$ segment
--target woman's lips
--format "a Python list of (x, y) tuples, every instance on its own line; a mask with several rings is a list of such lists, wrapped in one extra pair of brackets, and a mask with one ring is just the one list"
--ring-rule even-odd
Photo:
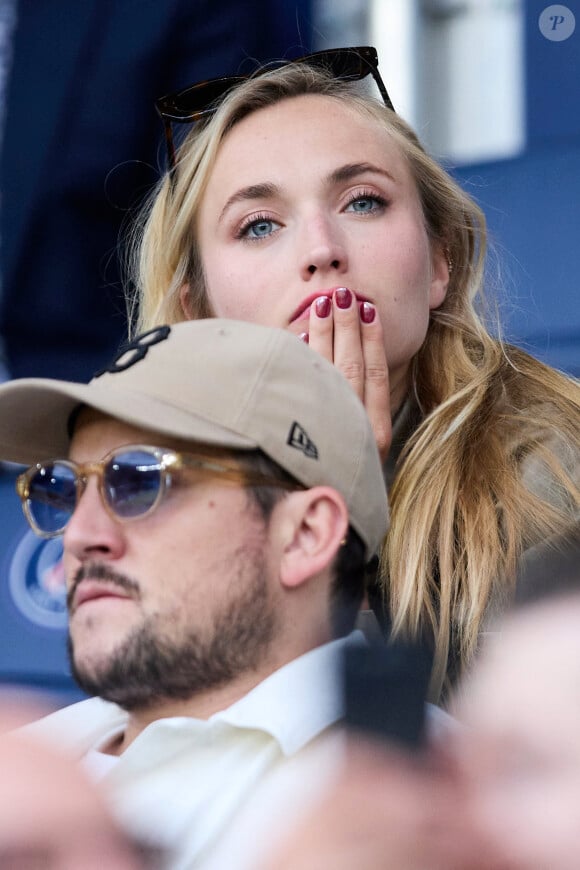
[[(340, 287), (333, 288), (319, 291), (311, 294), (302, 301), (291, 316), (290, 320), (290, 324), (303, 320), (308, 319), (310, 313), (310, 309), (315, 300), (322, 297), (332, 298), (336, 290), (340, 289)], [(370, 302), (371, 300), (364, 296), (358, 293), (353, 294), (357, 302)]]

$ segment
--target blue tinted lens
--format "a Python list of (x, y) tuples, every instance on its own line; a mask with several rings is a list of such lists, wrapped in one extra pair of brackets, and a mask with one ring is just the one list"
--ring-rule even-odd
[(29, 481), (29, 491), (27, 503), (30, 514), (38, 528), (42, 531), (48, 533), (55, 533), (63, 530), (75, 509), (77, 496), (74, 471), (69, 467), (58, 462), (43, 465)]
[(142, 450), (131, 450), (117, 455), (107, 463), (104, 471), (103, 486), (104, 494), (111, 509), (119, 518), (131, 518), (140, 516), (148, 512), (155, 504), (160, 494), (163, 482), (163, 470), (160, 462), (153, 453)]

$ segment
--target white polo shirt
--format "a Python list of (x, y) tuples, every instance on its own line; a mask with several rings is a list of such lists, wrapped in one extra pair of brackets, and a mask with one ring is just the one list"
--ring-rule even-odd
[[(122, 826), (138, 839), (168, 849), (172, 853), (171, 870), (214, 866), (213, 851), (229, 832), (239, 811), (244, 809), (262, 782), (343, 717), (340, 670), (344, 645), (351, 642), (365, 643), (363, 634), (359, 631), (312, 650), (277, 670), (236, 703), (205, 720), (183, 717), (160, 719), (147, 726), (118, 758), (97, 751), (123, 732), (129, 715), (119, 707), (95, 697), (58, 711), (24, 728), (28, 735), (55, 743), (89, 768), (105, 789), (110, 807)], [(431, 707), (430, 730), (445, 728), (446, 714)], [(268, 833), (268, 824), (260, 824), (245, 842), (262, 838)], [(238, 866), (232, 852), (228, 850), (228, 870)], [(274, 813), (284, 813), (284, 798), (281, 794)], [(242, 867), (249, 855), (239, 855)]]
[(171, 850), (176, 855), (171, 867), (179, 870), (197, 865), (217, 841), (264, 776), (299, 751), (343, 716), (338, 670), (342, 647), (351, 640), (363, 640), (360, 631), (311, 651), (274, 672), (239, 701), (205, 721), (187, 717), (161, 719), (150, 724), (118, 758), (95, 752), (124, 730), (129, 715), (119, 707), (95, 697), (58, 711), (24, 728), (29, 735), (54, 742), (85, 763), (100, 780), (116, 817), (134, 836)]

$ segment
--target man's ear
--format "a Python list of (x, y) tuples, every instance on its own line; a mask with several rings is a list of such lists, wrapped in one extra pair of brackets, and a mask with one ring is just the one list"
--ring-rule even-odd
[(343, 498), (336, 490), (326, 486), (319, 486), (303, 491), (293, 492), (278, 505), (285, 507), (281, 517), (282, 551), (280, 567), (280, 583), (287, 589), (300, 586), (314, 576), (329, 568), (334, 559), (348, 532), (348, 512)]
[(190, 287), (188, 283), (184, 283), (179, 290), (179, 295), (181, 310), (186, 320), (194, 319), (191, 306)]

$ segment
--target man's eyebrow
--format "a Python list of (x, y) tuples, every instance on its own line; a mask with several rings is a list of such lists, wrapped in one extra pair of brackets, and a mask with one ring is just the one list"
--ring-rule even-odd
[(329, 183), (338, 183), (350, 180), (359, 175), (367, 173), (379, 174), (388, 178), (391, 182), (396, 183), (395, 177), (386, 169), (370, 163), (364, 162), (358, 163), (346, 164), (333, 171), (328, 177)]
[(274, 196), (279, 192), (279, 188), (272, 183), (265, 182), (247, 186), (237, 191), (231, 196), (227, 200), (218, 218), (218, 222), (221, 222), (225, 214), (230, 207), (238, 202), (248, 201), (252, 200), (270, 198)]

